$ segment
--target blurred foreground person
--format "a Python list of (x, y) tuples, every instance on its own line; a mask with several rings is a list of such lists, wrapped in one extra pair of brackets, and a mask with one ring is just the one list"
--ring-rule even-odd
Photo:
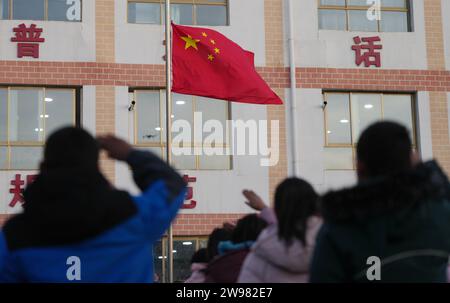
[(355, 187), (327, 193), (322, 200), (322, 209), (325, 222), (318, 236), (311, 271), (311, 282), (365, 282), (370, 281), (393, 282), (446, 282), (446, 271), (450, 249), (450, 187), (448, 179), (436, 162), (418, 164), (412, 151), (412, 145), (408, 132), (403, 126), (389, 122), (380, 122), (371, 126), (362, 133), (357, 146), (357, 170), (359, 182)]
[(265, 221), (255, 214), (251, 214), (244, 217), (238, 221), (232, 233), (231, 241), (224, 241), (219, 243), (218, 248), (219, 255), (211, 261), (205, 271), (205, 282), (210, 283), (236, 283), (243, 263), (252, 246), (261, 232), (267, 225)]
[(208, 238), (207, 249), (207, 261), (209, 262), (215, 258), (219, 253), (218, 248), (220, 242), (228, 241), (231, 239), (233, 230), (230, 228), (221, 227), (223, 228), (217, 228), (212, 231)]
[(187, 283), (203, 283), (205, 278), (204, 275), (204, 271), (208, 265), (207, 250), (206, 248), (202, 248), (197, 251), (194, 254), (191, 260), (191, 276), (184, 282)]
[(147, 152), (133, 150), (128, 143), (112, 136), (99, 138), (100, 146), (114, 159), (127, 162), (133, 173), (136, 184), (142, 190), (142, 194), (135, 197), (124, 191), (120, 191), (112, 187), (99, 170), (99, 147), (97, 141), (83, 129), (68, 127), (60, 130), (51, 135), (46, 143), (43, 160), (38, 177), (24, 192), (24, 212), (9, 220), (0, 234), (0, 282), (153, 282), (152, 244), (160, 238), (176, 215), (183, 202), (185, 193), (185, 184), (181, 176), (164, 162), (154, 155)]
[(320, 228), (322, 221), (317, 215), (317, 209), (318, 195), (309, 183), (297, 178), (290, 178), (283, 181), (276, 189), (274, 206), (275, 210), (275, 218), (270, 214), (274, 212), (252, 191), (244, 191), (244, 195), (249, 200), (248, 204), (253, 208), (261, 211), (261, 216), (271, 223), (261, 234), (252, 248), (243, 265), (239, 278), (240, 283), (303, 283), (308, 282), (308, 273), (316, 236)]

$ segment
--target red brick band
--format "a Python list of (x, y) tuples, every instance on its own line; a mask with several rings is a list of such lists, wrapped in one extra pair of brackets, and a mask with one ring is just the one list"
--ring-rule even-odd
[[(89, 62), (64, 62), (20, 61), (0, 61), (0, 84), (41, 85), (61, 85), (80, 86), (84, 85), (150, 87), (163, 87), (165, 79), (164, 65), (103, 63)], [(298, 68), (296, 71), (298, 88), (314, 88), (360, 90), (399, 91), (450, 91), (450, 71), (414, 70), (370, 69), (308, 68)], [(260, 67), (256, 69), (272, 88), (289, 88), (289, 69), (282, 67)]]

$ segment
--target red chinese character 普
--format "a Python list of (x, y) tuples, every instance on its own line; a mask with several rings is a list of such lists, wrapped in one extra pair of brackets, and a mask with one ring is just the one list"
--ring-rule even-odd
[(381, 40), (380, 36), (370, 37), (365, 37), (361, 38), (357, 36), (353, 38), (354, 44), (351, 49), (355, 51), (355, 62), (358, 67), (364, 62), (364, 66), (368, 67), (372, 66), (381, 67), (381, 54), (376, 50), (381, 50), (383, 47), (380, 45), (375, 44), (375, 42), (380, 42)]
[[(191, 200), (193, 197), (193, 188), (188, 186), (186, 195), (185, 200), (190, 200), (190, 202), (189, 204), (185, 203), (183, 204), (182, 209), (193, 209), (196, 207), (197, 203), (195, 200)], [(196, 182), (196, 178), (194, 177), (189, 177), (188, 175), (184, 175), (183, 178), (184, 181), (189, 184), (190, 183), (194, 183)]]
[(37, 28), (35, 24), (31, 24), (30, 27), (26, 27), (26, 25), (22, 23), (17, 27), (12, 29), (15, 33), (15, 37), (11, 38), (11, 42), (18, 42), (17, 55), (18, 58), (28, 57), (39, 58), (39, 43), (45, 42), (45, 38), (41, 38), (41, 34), (44, 30), (41, 28)]

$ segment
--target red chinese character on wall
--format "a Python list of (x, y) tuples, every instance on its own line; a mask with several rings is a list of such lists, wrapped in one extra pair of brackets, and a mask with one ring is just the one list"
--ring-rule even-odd
[[(16, 174), (15, 177), (10, 183), (13, 187), (8, 191), (13, 194), (13, 198), (9, 204), (10, 207), (15, 207), (17, 203), (24, 203), (23, 193), (24, 189), (25, 181), (22, 180), (21, 174)], [(26, 176), (27, 186), (33, 182), (37, 176), (38, 175), (28, 175)]]
[(364, 62), (365, 67), (369, 67), (373, 65), (377, 67), (381, 67), (381, 53), (376, 51), (383, 49), (382, 45), (376, 45), (375, 42), (380, 42), (381, 40), (380, 36), (370, 37), (365, 37), (361, 38), (357, 36), (353, 38), (355, 45), (353, 45), (351, 49), (355, 51), (355, 62), (358, 67)]
[(11, 42), (19, 42), (17, 46), (17, 57), (19, 58), (28, 57), (39, 58), (39, 43), (45, 42), (45, 39), (40, 37), (43, 30), (42, 28), (37, 28), (35, 24), (31, 24), (30, 27), (26, 27), (26, 25), (22, 23), (17, 27), (12, 29), (15, 33), (15, 37), (11, 38)]
[[(191, 200), (193, 197), (193, 188), (189, 186), (187, 187), (187, 191), (185, 199), (186, 201), (190, 200), (188, 204), (186, 203), (183, 204), (182, 209), (193, 209), (196, 207), (197, 203), (195, 200)], [(184, 175), (183, 178), (185, 182), (189, 185), (189, 183), (195, 183), (196, 181), (196, 177), (189, 177), (188, 175)]]

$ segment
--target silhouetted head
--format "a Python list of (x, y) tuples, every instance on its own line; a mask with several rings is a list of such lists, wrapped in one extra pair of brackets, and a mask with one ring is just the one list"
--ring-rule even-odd
[(407, 129), (399, 124), (392, 122), (378, 122), (368, 127), (360, 136), (357, 146), (357, 167), (359, 179), (387, 175), (408, 170), (412, 168), (412, 143)]
[(201, 248), (195, 252), (191, 259), (191, 264), (194, 263), (208, 263), (207, 250), (206, 248)]
[(295, 237), (305, 244), (307, 221), (309, 217), (317, 213), (317, 209), (318, 195), (310, 184), (303, 180), (296, 178), (288, 178), (278, 185), (275, 194), (275, 198), (274, 207), (278, 222), (278, 237), (290, 244)]
[(256, 241), (256, 240), (263, 229), (267, 226), (267, 222), (262, 219), (256, 214), (247, 215), (239, 220), (238, 221), (234, 229), (232, 234), (231, 241), (236, 244), (236, 243), (240, 243), (248, 241)]
[(225, 241), (229, 241), (231, 238), (232, 231), (228, 229), (222, 228), (217, 228), (213, 230), (213, 231), (209, 236), (208, 240), (207, 249), (207, 253), (208, 261), (212, 260), (214, 257), (218, 255), (218, 246), (219, 242)]
[(86, 131), (80, 128), (72, 127), (65, 127), (51, 134), (47, 140), (44, 152), (44, 158), (41, 164), (41, 171), (50, 171), (58, 169), (71, 169), (75, 168), (79, 170), (94, 171), (98, 171), (99, 148), (96, 140)]

